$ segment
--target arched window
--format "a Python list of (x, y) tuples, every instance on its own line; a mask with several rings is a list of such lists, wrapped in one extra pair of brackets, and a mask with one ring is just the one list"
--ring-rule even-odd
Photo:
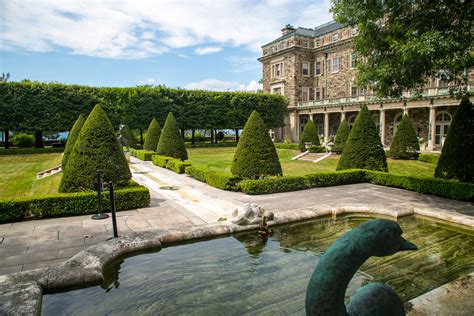
[(300, 136), (303, 131), (309, 119), (309, 115), (301, 115), (299, 118), (300, 123), (299, 127), (300, 125)]
[(350, 116), (349, 117), (347, 121), (350, 129), (352, 129), (352, 127), (354, 124), (356, 117), (356, 115), (354, 114)]
[(399, 112), (401, 113), (396, 114), (394, 118), (393, 129), (393, 136), (395, 135), (399, 124), (400, 124), (403, 114), (403, 112)]
[(447, 135), (448, 130), (451, 123), (452, 118), (448, 111), (440, 111), (440, 112), (436, 114), (435, 139), (435, 145), (442, 146)]

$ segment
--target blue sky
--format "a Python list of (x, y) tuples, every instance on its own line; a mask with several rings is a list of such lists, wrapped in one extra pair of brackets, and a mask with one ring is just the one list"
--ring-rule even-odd
[(134, 86), (142, 84), (163, 84), (170, 87), (178, 87), (217, 90), (254, 90), (259, 88), (258, 81), (261, 77), (261, 66), (257, 59), (261, 54), (260, 46), (280, 36), (280, 28), (289, 23), (295, 26), (314, 27), (331, 20), (329, 0), (308, 1), (266, 0), (262, 1), (200, 0), (138, 0), (118, 1), (79, 0), (73, 1), (57, 0), (53, 1), (33, 0), (0, 0), (0, 72), (10, 72), (12, 82), (24, 79), (51, 82), (73, 83), (97, 86)]

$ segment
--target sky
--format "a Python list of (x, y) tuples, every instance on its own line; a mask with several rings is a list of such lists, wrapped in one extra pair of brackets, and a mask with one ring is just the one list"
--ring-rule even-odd
[(287, 24), (311, 28), (332, 20), (329, 0), (304, 1), (300, 0), (153, 0), (69, 0), (0, 0), (0, 73), (11, 73), (10, 81), (30, 80), (95, 86), (126, 87), (149, 84), (183, 88), (225, 91), (243, 90), (254, 91), (261, 88), (262, 67), (257, 58), (261, 56), (261, 46), (279, 37), (283, 26)]

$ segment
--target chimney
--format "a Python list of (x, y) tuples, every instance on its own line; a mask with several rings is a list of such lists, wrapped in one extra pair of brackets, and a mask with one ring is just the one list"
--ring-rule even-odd
[(283, 36), (291, 32), (295, 31), (295, 29), (292, 25), (288, 24), (283, 28), (281, 29), (282, 33), (282, 37)]

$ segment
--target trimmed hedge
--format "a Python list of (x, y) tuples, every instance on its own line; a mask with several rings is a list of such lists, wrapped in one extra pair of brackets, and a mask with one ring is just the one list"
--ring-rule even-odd
[(315, 146), (313, 145), (309, 147), (308, 150), (311, 153), (326, 153), (327, 151), (326, 147), (324, 146)]
[[(28, 216), (48, 217), (93, 214), (97, 212), (97, 192), (91, 191), (86, 192), (70, 193), (61, 193), (32, 197), (26, 197), (14, 199), (4, 199), (0, 200), (0, 223), (9, 222), (22, 219)], [(115, 195), (116, 207), (118, 211), (146, 207), (150, 205), (150, 194), (146, 187), (137, 185), (133, 185), (128, 187), (115, 190)], [(108, 191), (103, 192), (102, 204), (104, 211), (110, 211), (110, 204)]]
[(160, 167), (165, 168), (180, 174), (185, 173), (186, 168), (191, 166), (191, 164), (187, 162), (184, 162), (180, 160), (170, 157), (158, 155), (155, 153), (152, 158), (153, 164)]
[(216, 147), (236, 147), (238, 143), (236, 142), (229, 142), (211, 143), (200, 143), (196, 142), (194, 145), (190, 143), (185, 143), (185, 147), (188, 148), (197, 148)]
[(145, 138), (145, 142), (143, 146), (144, 151), (145, 150), (152, 151), (156, 151), (160, 137), (162, 131), (160, 126), (158, 122), (157, 122), (155, 118), (153, 118), (147, 130), (147, 133)]
[(188, 159), (188, 155), (182, 138), (180, 132), (178, 125), (174, 116), (171, 111), (168, 115), (162, 130), (156, 150), (157, 154), (176, 158), (184, 161)]
[(185, 173), (190, 176), (198, 180), (206, 183), (209, 185), (220, 189), (234, 191), (238, 191), (240, 178), (231, 175), (227, 173), (218, 172), (209, 170), (207, 168), (203, 168), (190, 166), (185, 169)]
[(311, 143), (311, 145), (316, 146), (321, 146), (320, 142), (319, 137), (315, 128), (314, 124), (312, 120), (309, 120), (306, 124), (302, 133), (299, 140), (299, 147), (300, 151), (304, 152), (306, 150), (305, 143)]
[(396, 159), (417, 159), (420, 149), (416, 131), (410, 119), (407, 114), (404, 114), (393, 139), (387, 156)]
[(35, 142), (35, 137), (32, 135), (24, 133), (15, 133), (12, 138), (13, 145), (21, 148), (25, 148), (32, 147)]
[(132, 148), (136, 148), (137, 144), (137, 142), (134, 135), (132, 130), (127, 126), (125, 125), (122, 130), (122, 136), (126, 139), (127, 143), (127, 146)]
[(63, 147), (47, 147), (43, 148), (16, 148), (4, 149), (0, 149), (0, 155), (15, 155), (34, 154), (40, 154), (57, 153), (61, 153), (65, 150), (64, 149)]
[(350, 133), (350, 128), (348, 124), (346, 119), (343, 119), (339, 126), (334, 140), (334, 144), (330, 150), (338, 154), (341, 154), (343, 150), (345, 144), (347, 140)]
[(275, 148), (282, 149), (288, 149), (295, 150), (299, 150), (299, 144), (289, 143), (274, 143)]
[(369, 182), (374, 184), (404, 189), (417, 192), (419, 193), (428, 194), (459, 200), (474, 201), (474, 184), (460, 182), (453, 180), (448, 180), (433, 178), (429, 178), (405, 176), (373, 171), (367, 171), (367, 175)]
[(439, 156), (438, 154), (432, 154), (420, 153), (418, 157), (418, 159), (419, 161), (433, 164), (437, 165), (438, 164)]
[(139, 150), (134, 149), (130, 149), (130, 155), (144, 161), (152, 161), (152, 157), (155, 155), (157, 155), (157, 153), (153, 151)]
[(335, 172), (323, 172), (314, 174), (310, 174), (306, 175), (309, 187), (322, 187), (342, 185), (350, 184), (367, 182), (367, 174), (365, 170), (351, 169), (353, 170), (347, 170)]
[(68, 159), (71, 152), (82, 128), (85, 122), (84, 116), (80, 115), (72, 127), (68, 136), (67, 142), (64, 151), (62, 162), (61, 161), (62, 169), (64, 170), (67, 164)]

